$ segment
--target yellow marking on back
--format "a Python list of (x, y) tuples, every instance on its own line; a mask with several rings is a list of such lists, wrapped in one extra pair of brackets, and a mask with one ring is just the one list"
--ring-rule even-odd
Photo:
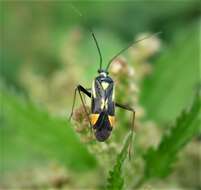
[(108, 99), (106, 99), (105, 104), (105, 108), (108, 109)]
[(101, 110), (103, 110), (105, 105), (105, 101), (103, 97), (101, 100)]
[(95, 83), (94, 79), (92, 85), (92, 94), (95, 99), (96, 97), (95, 84)]
[(111, 126), (114, 127), (115, 121), (115, 117), (113, 116), (107, 116), (109, 117), (109, 121)]
[(115, 88), (113, 88), (112, 97), (112, 101), (116, 100), (115, 99)]
[(95, 125), (99, 117), (99, 114), (90, 114), (90, 120), (92, 125)]
[(101, 109), (102, 111), (105, 107), (107, 110), (108, 106), (108, 99), (105, 100), (103, 97), (101, 100)]
[(105, 82), (101, 82), (101, 84), (104, 90), (106, 90), (108, 88), (109, 84), (110, 83)]

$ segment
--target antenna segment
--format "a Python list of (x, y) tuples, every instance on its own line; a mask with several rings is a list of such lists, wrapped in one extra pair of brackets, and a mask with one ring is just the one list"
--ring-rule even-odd
[(141, 39), (135, 41), (130, 44), (126, 47), (120, 51), (114, 56), (110, 59), (106, 68), (106, 70), (107, 72), (109, 68), (113, 60), (114, 60), (121, 54), (132, 46), (146, 39), (159, 35), (161, 32), (156, 32), (158, 33), (155, 33), (151, 35), (145, 37)]
[[(87, 27), (90, 32), (92, 36), (98, 51), (99, 56), (100, 60), (99, 65), (99, 71), (103, 70), (102, 69), (102, 59), (103, 61), (102, 56), (100, 49), (97, 39), (91, 27), (87, 25)], [(85, 23), (87, 23), (85, 18), (81, 12), (74, 6), (71, 4), (71, 6), (76, 13), (83, 19)]]

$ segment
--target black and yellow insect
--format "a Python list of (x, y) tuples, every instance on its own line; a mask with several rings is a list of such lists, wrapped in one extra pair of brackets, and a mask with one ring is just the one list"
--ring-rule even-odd
[[(150, 36), (134, 42), (130, 44), (115, 55), (108, 63), (106, 69), (102, 69), (102, 56), (97, 40), (93, 31), (89, 28), (97, 48), (99, 55), (100, 59), (98, 75), (94, 80), (92, 84), (92, 88), (88, 89), (84, 88), (83, 86), (79, 85), (75, 88), (73, 103), (70, 119), (72, 117), (75, 104), (76, 94), (78, 90), (78, 92), (89, 122), (91, 129), (94, 130), (95, 136), (97, 140), (102, 142), (108, 139), (115, 125), (115, 108), (118, 107), (132, 112), (132, 121), (131, 126), (132, 136), (133, 136), (135, 116), (135, 110), (131, 107), (122, 104), (115, 101), (115, 93), (114, 82), (110, 76), (108, 71), (111, 64), (113, 60), (114, 60), (122, 53), (134, 44), (145, 39), (149, 38)], [(91, 113), (88, 113), (81, 93), (83, 93), (88, 96), (91, 100)], [(81, 17), (81, 13), (76, 10)], [(131, 139), (130, 146), (132, 143), (132, 137)]]

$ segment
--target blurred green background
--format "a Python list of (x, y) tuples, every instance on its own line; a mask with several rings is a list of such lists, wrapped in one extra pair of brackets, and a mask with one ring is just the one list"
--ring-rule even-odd
[[(1, 107), (0, 128), (1, 138), (0, 169), (0, 188), (5, 188), (47, 189), (51, 188), (74, 189), (169, 189), (201, 189), (200, 176), (201, 154), (199, 149), (200, 145), (200, 96), (196, 95), (200, 87), (200, 28), (201, 4), (199, 0), (169, 1), (149, 1), (96, 1), (77, 2), (59, 1), (0, 1), (1, 35), (1, 48), (0, 55), (1, 59), (0, 94)], [(123, 140), (128, 132), (130, 124), (129, 114), (117, 111), (117, 125), (109, 141), (105, 143), (99, 143), (89, 138), (89, 132), (83, 118), (81, 123), (74, 117), (74, 123), (67, 122), (71, 109), (74, 89), (77, 84), (81, 84), (87, 88), (91, 86), (91, 82), (97, 74), (99, 57), (91, 36), (87, 29), (86, 24), (92, 27), (96, 35), (102, 51), (105, 66), (110, 58), (132, 41), (138, 39), (144, 35), (161, 31), (162, 33), (156, 37), (145, 40), (134, 46), (124, 53), (111, 68), (111, 76), (116, 80), (116, 99), (122, 103), (128, 103), (136, 108), (137, 116), (136, 120), (137, 130), (134, 142), (134, 155), (131, 162), (122, 157), (122, 163), (117, 156), (123, 145)], [(72, 9), (72, 4), (84, 14), (86, 22)], [(123, 169), (113, 170), (115, 178), (109, 177), (108, 171), (112, 170), (116, 162), (116, 169), (123, 165)], [(125, 180), (121, 183), (115, 180), (120, 179), (119, 174)], [(77, 117), (83, 117), (78, 108)], [(78, 101), (76, 108), (82, 104)], [(86, 99), (88, 106), (91, 100)]]

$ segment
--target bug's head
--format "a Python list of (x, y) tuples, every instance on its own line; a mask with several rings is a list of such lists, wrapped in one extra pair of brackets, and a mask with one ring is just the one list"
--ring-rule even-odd
[(99, 68), (98, 72), (100, 77), (101, 76), (107, 77), (109, 73), (107, 72), (109, 71), (104, 70), (100, 70)]

